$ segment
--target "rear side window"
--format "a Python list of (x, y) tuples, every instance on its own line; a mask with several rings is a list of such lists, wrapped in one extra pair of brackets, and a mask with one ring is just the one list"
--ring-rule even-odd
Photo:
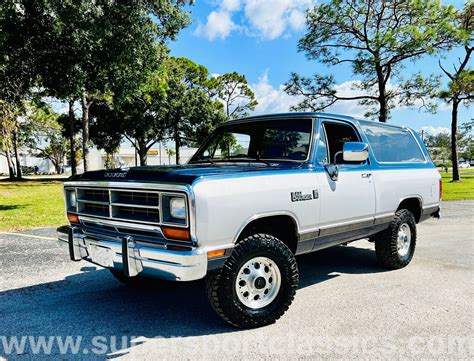
[(375, 157), (378, 162), (424, 162), (425, 158), (418, 144), (411, 133), (405, 129), (388, 127), (375, 124), (371, 125), (362, 124), (362, 127), (369, 141)]

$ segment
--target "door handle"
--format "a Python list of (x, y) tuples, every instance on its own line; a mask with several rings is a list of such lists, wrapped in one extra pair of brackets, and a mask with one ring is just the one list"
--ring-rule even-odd
[(361, 176), (363, 178), (367, 178), (371, 177), (371, 173), (362, 173)]

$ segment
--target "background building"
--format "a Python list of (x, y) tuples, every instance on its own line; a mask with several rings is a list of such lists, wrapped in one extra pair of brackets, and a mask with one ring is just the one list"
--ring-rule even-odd
[[(140, 164), (138, 155), (133, 147), (122, 146), (116, 154), (108, 155), (102, 150), (92, 148), (89, 154), (90, 170), (94, 170), (107, 168), (108, 164), (112, 167), (117, 167), (121, 166), (132, 167)], [(35, 169), (37, 174), (55, 174), (55, 169), (51, 161), (33, 156), (24, 151), (20, 151), (20, 166)], [(147, 165), (171, 165), (176, 164), (176, 159), (175, 155), (169, 155), (167, 149), (175, 149), (171, 147), (163, 147), (155, 149), (150, 149), (147, 156)], [(183, 148), (180, 148), (180, 164), (186, 164), (198, 148)], [(0, 154), (0, 175), (8, 175), (8, 165), (5, 155)], [(83, 172), (82, 163), (79, 163), (78, 168), (79, 173)], [(70, 172), (70, 169), (67, 165), (64, 170), (66, 174)]]

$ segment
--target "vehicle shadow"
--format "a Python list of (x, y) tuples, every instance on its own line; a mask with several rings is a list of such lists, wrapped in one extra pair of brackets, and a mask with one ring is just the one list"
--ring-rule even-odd
[(297, 256), (300, 278), (299, 289), (314, 285), (328, 280), (332, 278), (337, 277), (341, 274), (365, 274), (386, 272), (386, 269), (378, 265), (374, 249), (355, 247), (352, 243), (347, 246), (338, 246), (329, 248), (305, 255)]
[[(82, 268), (80, 273), (69, 276), (62, 280), (11, 290), (0, 292), (0, 313), (2, 317), (2, 335), (19, 337), (26, 335), (35, 337), (44, 336), (81, 336), (83, 340), (82, 347), (92, 348), (91, 340), (98, 335), (108, 339), (113, 336), (120, 340), (124, 335), (130, 342), (118, 341), (113, 345), (115, 349), (99, 358), (112, 358), (129, 353), (130, 349), (138, 344), (133, 341), (140, 337), (151, 338), (174, 338), (229, 333), (238, 331), (219, 318), (208, 304), (203, 281), (184, 283), (165, 283), (159, 282), (139, 288), (127, 288), (112, 277), (108, 270), (88, 266)], [(383, 271), (376, 263), (373, 250), (351, 247), (334, 247), (312, 254), (298, 257), (300, 272), (300, 288), (309, 287), (333, 278), (333, 273), (371, 273)], [(59, 350), (53, 349), (53, 354), (58, 354)]]

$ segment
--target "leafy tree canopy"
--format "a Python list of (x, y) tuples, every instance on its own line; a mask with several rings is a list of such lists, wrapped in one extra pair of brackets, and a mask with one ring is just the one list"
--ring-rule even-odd
[[(438, 79), (434, 77), (424, 78), (418, 73), (406, 79), (402, 76), (402, 70), (408, 60), (415, 60), (426, 54), (433, 54), (442, 49), (447, 49), (453, 46), (457, 35), (454, 19), (456, 12), (453, 6), (443, 6), (440, 1), (404, 0), (383, 1), (371, 0), (333, 0), (318, 4), (308, 12), (307, 19), (308, 32), (299, 42), (298, 49), (306, 54), (308, 58), (330, 66), (350, 64), (353, 74), (360, 80), (353, 83), (354, 89), (361, 95), (349, 96), (337, 94), (334, 77), (315, 74), (313, 78), (306, 78), (293, 73), (286, 86), (288, 94), (304, 96), (304, 100), (294, 109), (323, 110), (340, 100), (355, 100), (368, 107), (367, 116), (372, 117), (378, 116), (379, 121), (386, 122), (390, 111), (399, 101), (412, 107), (417, 101), (426, 99), (438, 85)], [(424, 106), (433, 111), (433, 103), (426, 102)]]
[(214, 127), (225, 118), (222, 103), (211, 96), (216, 93), (209, 88), (209, 71), (203, 66), (197, 64), (186, 58), (176, 58), (170, 57), (163, 61), (160, 69), (150, 74), (136, 93), (123, 97), (114, 97), (112, 101), (99, 101), (91, 106), (92, 123), (91, 134), (95, 144), (109, 152), (115, 150), (120, 144), (124, 136), (136, 148), (142, 165), (146, 164), (146, 153), (157, 142), (168, 139), (174, 140), (176, 144), (176, 154), (179, 160), (179, 147), (197, 142), (205, 138)]
[(212, 92), (214, 92), (217, 99), (223, 103), (225, 112), (228, 119), (234, 119), (247, 116), (253, 111), (258, 104), (253, 91), (248, 85), (246, 77), (236, 72), (233, 72), (210, 78), (208, 86)]

